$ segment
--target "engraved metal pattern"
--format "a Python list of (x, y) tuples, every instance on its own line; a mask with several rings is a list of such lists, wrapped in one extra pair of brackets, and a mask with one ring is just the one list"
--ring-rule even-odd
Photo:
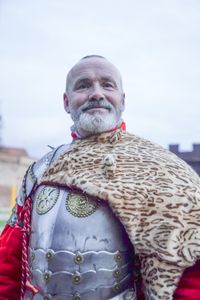
[(45, 214), (46, 213), (54, 206), (58, 199), (60, 191), (59, 190), (59, 189), (47, 186), (45, 186), (39, 193), (36, 200), (36, 210), (39, 215)]
[(71, 193), (68, 193), (66, 201), (66, 207), (67, 209), (73, 216), (81, 218), (83, 217), (87, 217), (95, 212), (99, 206), (99, 205), (98, 201), (96, 201), (88, 196), (83, 194), (73, 193), (69, 192)]

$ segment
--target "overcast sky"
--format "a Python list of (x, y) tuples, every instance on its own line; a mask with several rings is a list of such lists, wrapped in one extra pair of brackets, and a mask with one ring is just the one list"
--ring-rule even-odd
[(47, 145), (57, 146), (71, 141), (70, 131), (71, 121), (63, 108), (62, 97), (65, 86), (65, 80), (68, 70), (83, 56), (90, 54), (99, 54), (105, 56), (119, 68), (122, 74), (126, 96), (126, 111), (124, 115), (128, 131), (151, 140), (165, 147), (171, 143), (179, 143), (182, 150), (189, 150), (192, 143), (200, 143), (200, 0), (98, 0), (0, 0), (0, 111), (3, 117), (2, 139), (5, 146), (21, 147), (27, 149), (30, 155), (34, 157), (40, 157), (48, 151)]

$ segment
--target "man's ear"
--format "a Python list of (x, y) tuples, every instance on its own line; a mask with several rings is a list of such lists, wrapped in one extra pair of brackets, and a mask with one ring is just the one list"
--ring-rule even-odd
[(66, 93), (66, 91), (63, 95), (64, 108), (68, 114), (69, 112), (70, 114), (69, 105), (68, 97)]
[(121, 105), (122, 111), (124, 111), (125, 107), (125, 93), (122, 94)]

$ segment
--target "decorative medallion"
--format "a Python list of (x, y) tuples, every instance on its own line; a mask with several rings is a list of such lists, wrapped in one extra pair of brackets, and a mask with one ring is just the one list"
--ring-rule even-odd
[(59, 189), (48, 186), (45, 186), (39, 193), (36, 200), (36, 210), (39, 215), (47, 213), (55, 204), (57, 202), (59, 195), (60, 192)]
[(73, 216), (81, 218), (82, 217), (87, 217), (92, 214), (96, 211), (99, 205), (99, 202), (93, 199), (88, 196), (83, 194), (73, 193), (69, 192), (67, 196), (66, 203), (66, 207), (67, 209)]

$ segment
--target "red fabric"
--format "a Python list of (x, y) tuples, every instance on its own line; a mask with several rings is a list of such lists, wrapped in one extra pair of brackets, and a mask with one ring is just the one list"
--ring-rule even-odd
[(12, 227), (6, 225), (0, 237), (0, 300), (20, 300), (21, 278), (21, 255), (22, 239), (22, 235), (20, 229)]
[[(20, 228), (12, 227), (6, 225), (3, 231), (0, 236), (0, 300), (20, 300), (21, 282), (21, 276), (22, 254), (22, 233)], [(23, 207), (17, 206), (18, 214), (19, 216)]]
[(183, 274), (176, 290), (174, 294), (173, 300), (200, 300), (200, 259), (195, 265), (185, 270)]

